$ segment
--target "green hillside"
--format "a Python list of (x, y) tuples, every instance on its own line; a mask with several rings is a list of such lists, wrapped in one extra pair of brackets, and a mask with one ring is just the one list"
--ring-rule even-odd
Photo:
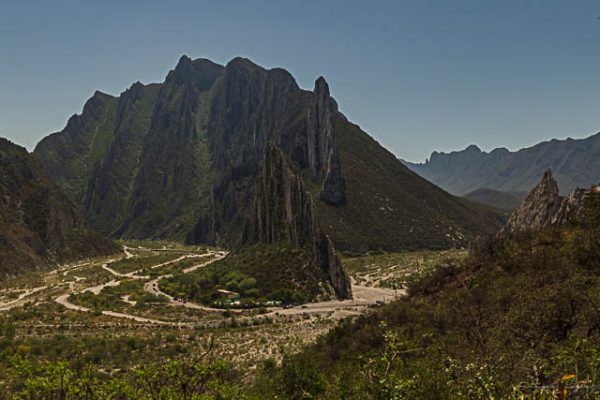
[(528, 241), (497, 243), (493, 252), (473, 254), (467, 262), (442, 265), (409, 287), (409, 296), (367, 316), (345, 321), (302, 354), (287, 358), (280, 369), (266, 369), (255, 388), (260, 398), (313, 399), (394, 399), (398, 398), (439, 399), (508, 398), (549, 399), (562, 393), (569, 398), (598, 398), (600, 337), (598, 305), (600, 289), (600, 197), (596, 193), (586, 200), (585, 214), (578, 224), (559, 228), (548, 228)]

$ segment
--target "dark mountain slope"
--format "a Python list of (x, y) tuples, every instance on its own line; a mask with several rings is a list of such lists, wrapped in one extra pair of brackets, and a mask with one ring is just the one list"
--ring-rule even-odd
[(422, 176), (452, 193), (461, 195), (480, 188), (488, 188), (510, 192), (512, 191), (527, 192), (533, 188), (545, 170), (552, 169), (563, 194), (568, 193), (577, 187), (587, 187), (598, 182), (600, 178), (600, 133), (584, 139), (553, 140), (514, 152), (501, 148), (496, 149), (489, 153), (483, 152), (476, 146), (472, 145), (461, 151), (448, 153), (433, 153), (427, 162), (420, 164), (405, 162), (406, 165)]
[(119, 229), (119, 235), (131, 237), (163, 237), (184, 239), (199, 216), (199, 212), (205, 211), (208, 206), (210, 174), (210, 155), (208, 151), (206, 130), (211, 88), (223, 67), (203, 59), (193, 61), (184, 56), (180, 60), (177, 68), (169, 73), (161, 89), (156, 102), (149, 130), (144, 140), (139, 165), (139, 169), (132, 195), (128, 200), (129, 208), (127, 221)]
[[(116, 237), (165, 238), (198, 242), (229, 244), (237, 242), (254, 190), (267, 143), (274, 143), (301, 170), (304, 183), (315, 199), (321, 226), (340, 249), (362, 251), (374, 248), (445, 247), (465, 244), (475, 235), (489, 232), (499, 226), (496, 214), (482, 207), (449, 195), (411, 172), (383, 148), (341, 114), (323, 77), (318, 79), (312, 92), (300, 89), (289, 72), (278, 68), (267, 70), (244, 58), (236, 58), (223, 67), (206, 60), (191, 60), (184, 56), (166, 78), (155, 101), (149, 125), (147, 121), (153, 90), (147, 89), (136, 118), (135, 108), (115, 115), (113, 141), (96, 169), (78, 173), (76, 177), (87, 182), (87, 195), (82, 205), (91, 224)], [(75, 136), (65, 129), (59, 139), (45, 139), (35, 150), (49, 167), (57, 173), (55, 155), (66, 154), (87, 160), (86, 152), (74, 153), (68, 143), (90, 142), (86, 131)], [(77, 199), (71, 172), (57, 178), (57, 182)], [(136, 133), (127, 134), (120, 121), (127, 121), (128, 115), (147, 124), (136, 124)], [(130, 137), (135, 137), (133, 150), (125, 149)], [(125, 101), (126, 92), (119, 101), (119, 110)]]
[(523, 196), (517, 194), (486, 188), (481, 188), (468, 193), (463, 196), (467, 200), (483, 204), (503, 210), (513, 210), (518, 206)]
[(105, 158), (96, 164), (90, 177), (83, 205), (84, 212), (90, 224), (100, 232), (106, 235), (112, 234), (128, 217), (128, 201), (131, 197), (138, 171), (144, 138), (148, 130), (154, 106), (161, 85), (156, 84), (145, 86), (137, 82), (120, 96), (115, 117), (114, 127), (115, 137)]
[(463, 244), (475, 233), (493, 233), (502, 223), (502, 218), (488, 208), (450, 195), (417, 175), (402, 165), (393, 155), (355, 125), (349, 122), (340, 113), (335, 120), (335, 127), (338, 135), (342, 169), (346, 182), (348, 200), (346, 207), (331, 207), (323, 203), (319, 204), (319, 213), (326, 231), (340, 249), (363, 251), (374, 248), (393, 250), (407, 248), (444, 247)]
[(118, 250), (113, 243), (87, 231), (72, 203), (49, 178), (42, 164), (23, 148), (0, 137), (0, 275), (11, 275), (39, 266), (51, 261), (62, 261), (78, 257), (83, 257), (110, 253)]
[(75, 115), (70, 118), (64, 130), (50, 135), (39, 142), (35, 150), (36, 156), (41, 159), (52, 179), (59, 185), (75, 204), (79, 205), (83, 203), (88, 184), (94, 165), (104, 159), (114, 138), (114, 122), (116, 114), (118, 99), (112, 96), (97, 91), (86, 103), (81, 115)]

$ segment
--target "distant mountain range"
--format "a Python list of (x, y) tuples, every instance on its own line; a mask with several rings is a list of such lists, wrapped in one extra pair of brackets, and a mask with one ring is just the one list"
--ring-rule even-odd
[(488, 153), (481, 151), (477, 146), (472, 145), (461, 151), (446, 153), (433, 152), (429, 160), (424, 163), (414, 163), (403, 161), (405, 165), (426, 179), (446, 190), (457, 195), (463, 195), (481, 188), (491, 189), (507, 192), (527, 193), (533, 188), (546, 169), (551, 169), (563, 195), (579, 187), (588, 187), (600, 181), (600, 133), (584, 139), (551, 140), (514, 152), (499, 147)]
[(244, 58), (235, 58), (224, 67), (205, 59), (192, 60), (184, 55), (162, 84), (144, 85), (138, 82), (117, 97), (97, 92), (86, 103), (82, 114), (71, 117), (64, 130), (48, 136), (37, 145), (34, 153), (45, 165), (50, 175), (81, 210), (92, 227), (113, 238), (160, 238), (227, 245), (238, 242), (252, 202), (267, 147), (274, 144), (298, 171), (312, 197), (319, 224), (338, 249), (352, 251), (375, 249), (439, 248), (466, 244), (475, 235), (496, 231), (503, 219), (488, 208), (451, 195), (413, 173), (391, 154), (340, 112), (325, 80), (319, 77), (312, 91), (300, 89), (289, 72), (279, 68), (265, 69)]
[(25, 149), (7, 140), (0, 138), (0, 276), (5, 277), (52, 262), (56, 262), (114, 252), (119, 249), (111, 242), (87, 230), (74, 205), (49, 178), (42, 164)]

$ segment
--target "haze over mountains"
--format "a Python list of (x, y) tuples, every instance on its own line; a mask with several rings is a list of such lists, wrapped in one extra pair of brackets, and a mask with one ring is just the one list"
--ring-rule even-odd
[(118, 97), (97, 92), (87, 102), (81, 115), (73, 116), (63, 131), (48, 136), (37, 145), (34, 154), (42, 160), (50, 175), (81, 210), (92, 227), (113, 238), (160, 238), (227, 245), (238, 243), (256, 186), (266, 146), (273, 143), (300, 171), (307, 189), (313, 197), (320, 225), (339, 250), (357, 251), (466, 245), (469, 239), (479, 234), (492, 232), (502, 223), (497, 214), (483, 207), (448, 194), (410, 171), (389, 152), (340, 113), (324, 78), (317, 79), (313, 92), (301, 89), (287, 71), (278, 68), (267, 70), (244, 58), (235, 58), (224, 67), (204, 59), (191, 60), (184, 55), (162, 84), (145, 85), (136, 83)]
[(555, 139), (513, 152), (503, 148), (498, 148), (488, 153), (481, 151), (477, 146), (472, 145), (461, 151), (446, 153), (433, 152), (429, 160), (424, 163), (413, 163), (404, 161), (404, 164), (423, 177), (448, 191), (457, 195), (464, 195), (478, 189), (491, 189), (522, 194), (528, 193), (547, 169), (551, 169), (562, 193), (566, 194), (578, 187), (584, 188), (600, 182), (600, 133), (587, 138), (576, 140), (572, 139), (560, 140)]

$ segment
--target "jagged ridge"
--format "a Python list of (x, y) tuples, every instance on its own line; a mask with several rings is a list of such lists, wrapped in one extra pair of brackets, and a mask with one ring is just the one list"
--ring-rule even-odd
[(286, 158), (282, 151), (274, 146), (269, 146), (266, 152), (251, 208), (243, 232), (242, 245), (249, 245), (259, 242), (268, 243), (288, 242), (302, 248), (308, 248), (312, 253), (316, 266), (320, 267), (338, 298), (352, 298), (350, 281), (338, 257), (330, 240), (318, 224), (315, 205), (311, 194), (306, 189), (302, 178)]
[(559, 226), (575, 220), (579, 217), (583, 208), (585, 198), (589, 190), (577, 188), (572, 193), (565, 197), (560, 196), (558, 184), (552, 175), (551, 170), (546, 170), (541, 180), (531, 191), (518, 207), (510, 216), (506, 224), (500, 231), (498, 236), (502, 237), (515, 236), (537, 232), (549, 226)]
[(474, 145), (470, 145), (464, 150), (447, 153), (433, 152), (429, 160), (424, 163), (416, 163), (404, 162), (407, 166), (425, 178), (454, 194), (461, 195), (482, 188), (488, 188), (509, 192), (528, 192), (534, 187), (545, 170), (551, 168), (563, 194), (569, 193), (577, 187), (586, 187), (597, 183), (600, 178), (600, 133), (583, 139), (552, 140), (513, 152), (503, 148), (497, 148), (490, 152), (484, 152)]

